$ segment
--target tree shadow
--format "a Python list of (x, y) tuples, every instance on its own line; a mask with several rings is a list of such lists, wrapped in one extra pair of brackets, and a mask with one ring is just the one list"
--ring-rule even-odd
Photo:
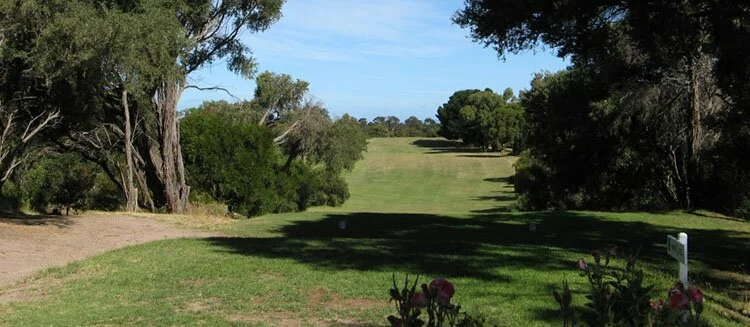
[[(502, 202), (515, 202), (519, 197), (512, 191), (497, 191), (494, 193), (499, 193), (502, 195), (497, 195), (481, 196), (473, 198), (475, 200), (492, 200)], [(503, 188), (514, 190), (515, 176), (505, 176), (493, 178), (486, 178), (482, 181), (504, 184)], [(479, 214), (488, 214), (508, 212), (512, 212), (512, 205), (504, 205), (502, 206), (492, 208), (471, 210), (472, 213)]]
[(514, 194), (512, 193), (498, 192), (504, 195), (499, 195), (481, 196), (473, 197), (470, 199), (477, 201), (500, 201), (504, 202), (515, 201), (518, 197)]
[[(660, 264), (667, 260), (664, 244), (667, 234), (675, 234), (679, 230), (637, 222), (613, 221), (582, 213), (557, 212), (553, 213), (528, 213), (518, 214), (498, 213), (477, 215), (470, 219), (424, 214), (397, 214), (373, 213), (329, 214), (323, 219), (315, 221), (299, 221), (279, 228), (284, 237), (270, 238), (235, 237), (215, 237), (206, 240), (226, 251), (242, 255), (276, 258), (290, 258), (322, 269), (393, 270), (407, 269), (414, 273), (455, 277), (460, 276), (500, 282), (510, 282), (509, 277), (497, 274), (497, 268), (534, 268), (544, 270), (568, 270), (572, 264), (555, 256), (548, 248), (555, 247), (586, 253), (615, 244), (632, 249), (640, 247), (643, 260)], [(742, 233), (720, 230), (679, 229), (691, 235), (691, 260), (696, 260), (716, 269), (731, 270), (741, 266), (750, 255), (750, 236)], [(486, 250), (488, 246), (517, 251), (512, 254), (501, 254)], [(536, 232), (529, 232), (527, 222), (536, 224)], [(338, 229), (340, 221), (347, 221), (346, 231)]]
[[(466, 277), (499, 284), (510, 284), (516, 282), (513, 276), (502, 273), (503, 270), (534, 270), (559, 273), (561, 278), (575, 269), (570, 257), (561, 256), (555, 248), (581, 253), (590, 253), (595, 249), (603, 249), (614, 245), (633, 250), (640, 248), (641, 261), (650, 264), (661, 274), (676, 274), (665, 247), (666, 235), (687, 232), (691, 242), (691, 260), (715, 269), (734, 271), (741, 270), (750, 254), (750, 234), (724, 230), (678, 229), (645, 223), (610, 220), (587, 213), (571, 212), (496, 213), (475, 214), (471, 219), (427, 214), (353, 213), (329, 214), (322, 219), (314, 221), (297, 221), (277, 229), (284, 236), (271, 238), (237, 237), (215, 237), (204, 239), (219, 251), (254, 257), (291, 259), (320, 270), (400, 271), (429, 276), (443, 276), (447, 278)], [(543, 320), (554, 320), (555, 312), (540, 308), (528, 308)], [(536, 224), (536, 232), (529, 231), (529, 223)], [(338, 229), (341, 221), (346, 222), (346, 230)], [(538, 294), (518, 294), (519, 298)], [(554, 303), (550, 297), (550, 309)], [(512, 296), (504, 293), (500, 297)]]
[(478, 154), (476, 155), (458, 155), (455, 157), (474, 158), (504, 158), (509, 156), (509, 154)]
[(511, 176), (498, 177), (494, 178), (487, 178), (483, 179), (483, 181), (490, 182), (501, 183), (510, 185), (514, 185), (515, 183), (515, 175), (511, 175)]
[(67, 216), (51, 215), (31, 215), (15, 212), (0, 212), (0, 223), (16, 225), (37, 226), (55, 226), (61, 228), (66, 228), (75, 223)]
[(431, 149), (426, 154), (460, 153), (468, 153), (485, 152), (481, 149), (473, 146), (468, 146), (459, 141), (455, 141), (442, 139), (419, 139), (412, 142), (411, 144), (419, 147)]

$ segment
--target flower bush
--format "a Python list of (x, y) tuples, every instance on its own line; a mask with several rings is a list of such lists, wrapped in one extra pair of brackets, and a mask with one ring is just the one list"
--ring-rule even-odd
[[(422, 284), (418, 290), (417, 286), (419, 277), (415, 278), (411, 286), (407, 275), (401, 290), (397, 287), (394, 274), (393, 279), (393, 286), (390, 290), (390, 301), (395, 302), (398, 316), (391, 315), (387, 318), (392, 327), (418, 327), (422, 326), (433, 327), (447, 326), (466, 327), (483, 326), (483, 321), (473, 318), (466, 313), (461, 311), (461, 306), (452, 304), (451, 300), (456, 293), (454, 285), (445, 279), (441, 278), (435, 279), (428, 284)], [(426, 313), (427, 322), (422, 317), (422, 313)]]
[[(589, 263), (582, 257), (574, 265), (588, 281), (590, 286), (586, 305), (591, 311), (590, 324), (594, 326), (700, 326), (707, 325), (700, 318), (703, 308), (703, 291), (696, 287), (687, 288), (679, 282), (669, 291), (667, 299), (652, 300), (654, 285), (645, 285), (643, 281), (644, 271), (637, 268), (639, 251), (624, 253), (614, 246), (604, 251), (593, 251), (593, 262)], [(576, 326), (577, 317), (572, 306), (572, 291), (564, 280), (562, 291), (554, 290), (553, 295), (560, 308), (561, 315), (565, 326)], [(616, 258), (623, 258), (625, 267), (613, 264)]]

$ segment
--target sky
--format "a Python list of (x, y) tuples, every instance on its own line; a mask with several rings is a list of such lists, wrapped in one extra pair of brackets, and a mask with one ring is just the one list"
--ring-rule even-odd
[[(534, 72), (563, 70), (569, 63), (555, 56), (552, 49), (539, 49), (500, 59), (495, 51), (471, 40), (468, 31), (452, 23), (451, 18), (455, 11), (463, 7), (463, 0), (288, 0), (282, 9), (283, 17), (266, 31), (253, 34), (247, 32), (240, 37), (251, 48), (258, 65), (258, 72), (268, 71), (287, 74), (310, 83), (310, 94), (325, 105), (332, 117), (339, 117), (346, 113), (358, 118), (368, 118), (392, 115), (404, 119), (412, 115), (421, 118), (434, 118), (437, 109), (457, 90), (490, 88), (500, 93), (508, 86), (517, 92), (528, 87)], [(232, 102), (238, 99), (252, 99), (255, 81), (241, 78), (228, 71), (224, 62), (217, 62), (190, 75), (188, 83), (203, 87), (221, 87), (227, 89), (232, 95), (219, 91), (186, 90), (179, 104), (180, 110), (197, 106), (204, 101), (223, 99)]]

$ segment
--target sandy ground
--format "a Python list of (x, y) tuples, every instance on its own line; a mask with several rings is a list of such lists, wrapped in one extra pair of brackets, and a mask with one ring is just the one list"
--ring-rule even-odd
[(125, 215), (87, 215), (77, 216), (26, 218), (0, 218), (0, 288), (6, 287), (44, 268), (59, 266), (110, 250), (134, 244), (163, 239), (197, 236), (210, 236), (209, 233), (183, 229), (148, 218), (132, 217)]

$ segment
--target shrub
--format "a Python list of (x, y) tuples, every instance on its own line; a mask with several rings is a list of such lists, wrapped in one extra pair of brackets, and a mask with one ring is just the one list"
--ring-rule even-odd
[(22, 207), (23, 201), (22, 191), (20, 187), (16, 183), (11, 180), (7, 180), (9, 181), (4, 182), (0, 188), (0, 212), (6, 211), (7, 212), (13, 212), (17, 211)]
[(45, 158), (32, 167), (24, 176), (24, 188), (25, 194), (33, 210), (44, 213), (49, 212), (50, 208), (60, 209), (64, 208), (67, 214), (71, 209), (78, 210), (88, 209), (88, 193), (95, 187), (98, 167), (89, 162), (87, 162), (76, 153), (66, 153)]
[[(644, 285), (643, 277), (645, 273), (637, 267), (639, 251), (623, 255), (615, 247), (602, 251), (594, 251), (592, 264), (582, 258), (575, 264), (589, 283), (589, 292), (586, 305), (591, 311), (592, 317), (588, 320), (591, 326), (702, 326), (706, 323), (699, 319), (703, 309), (703, 292), (697, 287), (687, 289), (679, 282), (668, 293), (668, 304), (663, 300), (652, 300), (654, 285)], [(578, 318), (572, 307), (572, 292), (564, 280), (562, 291), (554, 290), (553, 295), (560, 308), (561, 315), (565, 326), (575, 326)], [(626, 265), (617, 265), (613, 264), (620, 255)]]
[(120, 188), (107, 176), (102, 172), (100, 172), (95, 175), (93, 186), (86, 194), (86, 209), (91, 209), (111, 211), (117, 210), (123, 207), (124, 203), (124, 197)]
[[(430, 327), (449, 326), (464, 327), (483, 326), (484, 320), (473, 318), (466, 313), (461, 311), (461, 306), (452, 304), (451, 300), (455, 294), (455, 286), (445, 279), (439, 278), (431, 281), (429, 285), (423, 283), (417, 291), (418, 276), (414, 281), (410, 288), (408, 275), (405, 279), (403, 288), (399, 289), (393, 275), (393, 286), (390, 290), (390, 300), (395, 302), (399, 317), (393, 315), (389, 316), (388, 320), (392, 327), (413, 327), (426, 326)], [(422, 318), (422, 313), (426, 313), (427, 317), (426, 323)]]

